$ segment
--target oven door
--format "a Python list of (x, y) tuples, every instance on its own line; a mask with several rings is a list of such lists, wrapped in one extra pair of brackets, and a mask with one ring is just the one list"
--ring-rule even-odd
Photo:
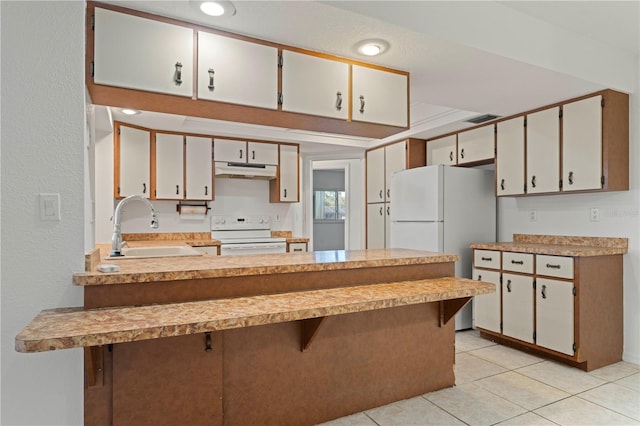
[(259, 254), (282, 253), (286, 253), (286, 242), (272, 242), (270, 243), (223, 243), (221, 246), (221, 255), (225, 256), (230, 255), (242, 255)]

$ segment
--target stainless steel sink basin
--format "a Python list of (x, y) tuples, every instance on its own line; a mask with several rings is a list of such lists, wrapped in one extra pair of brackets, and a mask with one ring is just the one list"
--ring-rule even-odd
[(155, 247), (126, 247), (122, 249), (122, 256), (108, 256), (107, 259), (130, 259), (149, 258), (168, 257), (191, 256), (202, 256), (203, 252), (197, 250), (189, 246), (159, 246)]

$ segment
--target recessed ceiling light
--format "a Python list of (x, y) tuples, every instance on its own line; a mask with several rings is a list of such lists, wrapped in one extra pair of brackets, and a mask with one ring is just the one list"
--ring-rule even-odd
[(124, 108), (126, 109), (121, 109), (121, 112), (126, 115), (135, 115), (140, 114), (140, 111), (139, 111), (132, 109)]
[(380, 39), (367, 39), (369, 40), (364, 40), (356, 44), (356, 51), (363, 55), (370, 56), (374, 56), (379, 55), (385, 52), (390, 46), (388, 42), (384, 40)]
[(195, 3), (201, 12), (205, 13), (207, 15), (216, 17), (225, 16), (231, 16), (235, 15), (236, 11), (235, 6), (229, 1), (225, 1), (220, 0), (216, 1), (196, 1)]

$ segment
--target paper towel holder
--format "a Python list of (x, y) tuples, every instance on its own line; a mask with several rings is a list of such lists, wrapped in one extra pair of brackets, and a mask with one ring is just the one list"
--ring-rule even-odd
[(187, 201), (188, 202), (179, 201), (177, 205), (176, 206), (176, 210), (178, 214), (182, 214), (182, 208), (185, 207), (201, 207), (205, 215), (207, 215), (209, 210), (211, 209), (206, 201), (199, 202)]

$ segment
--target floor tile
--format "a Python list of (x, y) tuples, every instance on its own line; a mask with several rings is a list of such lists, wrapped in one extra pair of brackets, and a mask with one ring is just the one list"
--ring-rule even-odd
[(640, 393), (614, 383), (609, 383), (604, 385), (577, 395), (579, 397), (634, 419), (640, 421)]
[(556, 425), (556, 424), (546, 419), (531, 412), (529, 412), (497, 424), (497, 426), (539, 426)]
[(554, 387), (545, 384), (514, 372), (506, 372), (501, 374), (486, 378), (473, 383), (484, 388), (490, 392), (529, 410), (533, 410), (571, 396), (571, 395)]
[(416, 397), (391, 404), (371, 410), (367, 410), (367, 415), (376, 422), (379, 426), (408, 425), (465, 425), (465, 424), (429, 401), (422, 397)]
[(317, 426), (377, 426), (377, 424), (372, 420), (364, 413), (358, 413), (349, 416), (343, 417), (338, 419), (323, 423)]
[(482, 426), (483, 425), (491, 425), (517, 416), (524, 413), (525, 409), (487, 391), (481, 387), (471, 383), (426, 394), (424, 397), (457, 418), (470, 425)]
[(458, 353), (456, 356), (455, 368), (454, 369), (456, 381), (456, 385), (460, 385), (507, 371), (506, 369), (495, 364), (474, 356), (468, 353)]
[(529, 354), (525, 352), (501, 345), (493, 346), (471, 351), (470, 354), (494, 363), (499, 365), (507, 369), (515, 369), (545, 361), (542, 358)]
[(591, 371), (589, 374), (608, 381), (615, 381), (634, 374), (639, 372), (639, 368), (637, 365), (629, 363), (623, 361), (603, 367), (599, 369)]
[(619, 380), (615, 382), (615, 383), (633, 390), (640, 392), (640, 373), (635, 374)]
[(579, 426), (583, 425), (587, 426), (638, 425), (637, 421), (575, 396), (535, 410), (535, 413), (561, 426)]
[(583, 371), (573, 367), (568, 366), (551, 361), (543, 361), (543, 362), (524, 367), (516, 370), (516, 372), (524, 375), (569, 393), (574, 394), (582, 392), (596, 387), (606, 383), (606, 381), (591, 375), (587, 374)]
[(456, 332), (456, 340), (455, 349), (456, 353), (469, 351), (490, 346), (496, 345), (496, 343), (489, 340), (481, 337), (478, 331), (474, 330), (467, 330), (465, 331)]

